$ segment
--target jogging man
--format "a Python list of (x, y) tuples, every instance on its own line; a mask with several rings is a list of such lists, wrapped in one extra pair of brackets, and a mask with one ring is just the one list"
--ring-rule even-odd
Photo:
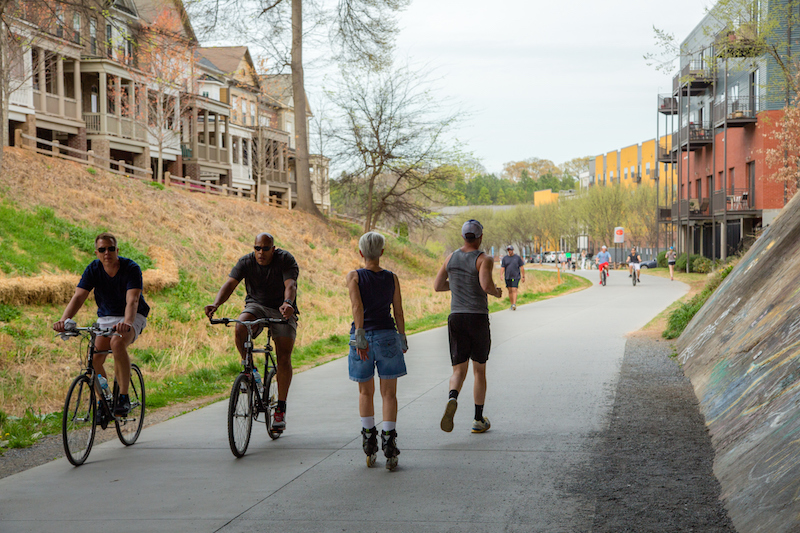
[(501, 274), (504, 278), (509, 295), (511, 306), (511, 310), (516, 310), (516, 305), (519, 282), (525, 282), (525, 277), (524, 262), (520, 256), (515, 255), (513, 245), (507, 245), (507, 255), (501, 261)]
[(627, 258), (627, 262), (629, 266), (629, 278), (636, 274), (637, 278), (637, 282), (640, 282), (640, 268), (641, 258), (637, 252), (635, 247), (632, 247), (629, 257)]
[(453, 418), (457, 408), (457, 398), (467, 374), (470, 358), (473, 362), (475, 415), (472, 428), (472, 433), (482, 433), (490, 429), (490, 422), (483, 414), (486, 391), (486, 367), (491, 345), (487, 295), (490, 294), (498, 298), (502, 298), (502, 289), (495, 286), (492, 277), (493, 259), (480, 250), (483, 228), (477, 220), (471, 219), (462, 225), (463, 246), (448, 256), (437, 274), (433, 288), (438, 292), (451, 291), (451, 313), (448, 319), (448, 328), (451, 360), (453, 371), (450, 380), (449, 398), (440, 426), (446, 432), (452, 431), (454, 426)]
[(98, 325), (102, 328), (112, 328), (120, 335), (111, 337), (97, 337), (95, 346), (97, 351), (93, 359), (93, 369), (98, 375), (107, 376), (104, 365), (108, 349), (112, 350), (116, 380), (120, 387), (118, 401), (114, 408), (114, 416), (125, 416), (130, 412), (129, 389), (131, 371), (129, 355), (127, 349), (138, 337), (146, 325), (150, 308), (142, 296), (143, 284), (142, 272), (138, 264), (128, 258), (120, 257), (116, 237), (110, 233), (102, 233), (95, 238), (95, 249), (96, 259), (87, 266), (76, 288), (73, 296), (64, 311), (60, 320), (53, 325), (53, 329), (58, 332), (65, 332), (65, 321), (74, 317), (82, 307), (93, 289), (97, 306)]
[(601, 248), (601, 252), (597, 254), (595, 258), (598, 268), (600, 275), (600, 283), (602, 286), (602, 272), (605, 267), (607, 276), (609, 272), (610, 255), (605, 244)]
[[(228, 300), (240, 282), (244, 279), (246, 290), (245, 307), (238, 319), (242, 321), (250, 321), (262, 318), (283, 318), (288, 320), (288, 324), (269, 324), (270, 330), (275, 343), (277, 366), (278, 404), (274, 415), (273, 430), (280, 432), (285, 430), (286, 401), (292, 378), (291, 356), (296, 336), (297, 322), (295, 317), (297, 310), (296, 299), (299, 268), (295, 259), (289, 252), (275, 247), (273, 237), (267, 233), (260, 233), (255, 237), (254, 251), (240, 258), (231, 271), (228, 278), (219, 291), (213, 304), (204, 307), (205, 314), (211, 319), (217, 309)], [(246, 354), (244, 345), (247, 338), (247, 327), (237, 323), (235, 330), (235, 344), (243, 360)], [(253, 331), (257, 337), (262, 328), (258, 328)]]

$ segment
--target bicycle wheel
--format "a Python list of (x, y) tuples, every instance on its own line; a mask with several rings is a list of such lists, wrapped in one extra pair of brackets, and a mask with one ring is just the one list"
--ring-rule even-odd
[(139, 437), (143, 424), (145, 413), (145, 389), (142, 374), (139, 368), (136, 364), (131, 364), (131, 375), (129, 389), (129, 396), (131, 409), (126, 417), (115, 417), (116, 431), (121, 442), (127, 446), (134, 444)]
[(235, 380), (231, 393), (228, 412), (228, 429), (229, 443), (232, 453), (237, 457), (242, 457), (246, 452), (250, 440), (254, 410), (254, 400), (251, 379), (248, 374), (240, 373)]
[(275, 378), (276, 374), (275, 369), (272, 369), (267, 376), (265, 383), (264, 394), (264, 402), (266, 409), (266, 425), (269, 436), (274, 440), (280, 437), (283, 432), (273, 431), (272, 427), (273, 421), (273, 414), (277, 405), (277, 382)]
[(632, 283), (634, 287), (636, 286), (637, 282), (637, 277), (638, 277), (635, 269), (634, 269), (632, 277)]
[(74, 379), (67, 394), (62, 415), (62, 435), (64, 450), (69, 462), (76, 466), (83, 464), (91, 450), (95, 434), (95, 396), (91, 381), (86, 375), (80, 375)]
[(601, 277), (602, 285), (604, 286), (606, 285), (606, 281), (607, 275), (605, 269), (603, 269), (601, 273)]

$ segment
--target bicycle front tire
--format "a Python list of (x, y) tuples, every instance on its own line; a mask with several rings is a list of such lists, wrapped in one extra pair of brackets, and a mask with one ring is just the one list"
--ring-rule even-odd
[(268, 433), (271, 439), (275, 440), (281, 436), (282, 432), (273, 430), (273, 415), (277, 406), (277, 391), (276, 370), (273, 368), (269, 373), (265, 382), (264, 396), (263, 400), (266, 411), (266, 425)]
[(115, 424), (117, 433), (121, 442), (127, 446), (134, 444), (140, 435), (143, 424), (145, 413), (145, 390), (143, 377), (140, 368), (135, 364), (131, 364), (131, 375), (129, 389), (129, 396), (131, 409), (126, 417), (115, 417)]
[(240, 373), (235, 380), (230, 397), (228, 413), (228, 431), (229, 443), (232, 453), (237, 457), (244, 456), (249, 445), (254, 415), (254, 398), (251, 379), (248, 374)]
[(607, 275), (604, 269), (603, 270), (601, 273), (602, 283), (603, 287), (604, 286), (606, 285), (606, 281)]
[(87, 459), (92, 447), (96, 429), (95, 411), (96, 407), (95, 395), (91, 379), (85, 375), (80, 375), (74, 379), (67, 394), (62, 415), (62, 436), (64, 451), (69, 462), (75, 466), (80, 466)]

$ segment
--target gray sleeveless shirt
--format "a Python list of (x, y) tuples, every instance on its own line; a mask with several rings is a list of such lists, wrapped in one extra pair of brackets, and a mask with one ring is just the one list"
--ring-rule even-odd
[(488, 314), (488, 297), (480, 284), (478, 270), (476, 266), (477, 259), (483, 252), (479, 250), (467, 252), (456, 250), (452, 255), (446, 268), (448, 275), (451, 297), (451, 313)]

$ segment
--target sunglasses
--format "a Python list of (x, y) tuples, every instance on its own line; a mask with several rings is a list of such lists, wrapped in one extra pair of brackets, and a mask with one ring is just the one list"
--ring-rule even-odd
[(272, 249), (272, 246), (255, 246), (253, 247), (255, 251), (268, 251)]
[(117, 248), (116, 246), (111, 246), (107, 247), (101, 247), (97, 248), (97, 252), (101, 253), (101, 254), (106, 252), (106, 250), (109, 252), (114, 252), (118, 249)]

